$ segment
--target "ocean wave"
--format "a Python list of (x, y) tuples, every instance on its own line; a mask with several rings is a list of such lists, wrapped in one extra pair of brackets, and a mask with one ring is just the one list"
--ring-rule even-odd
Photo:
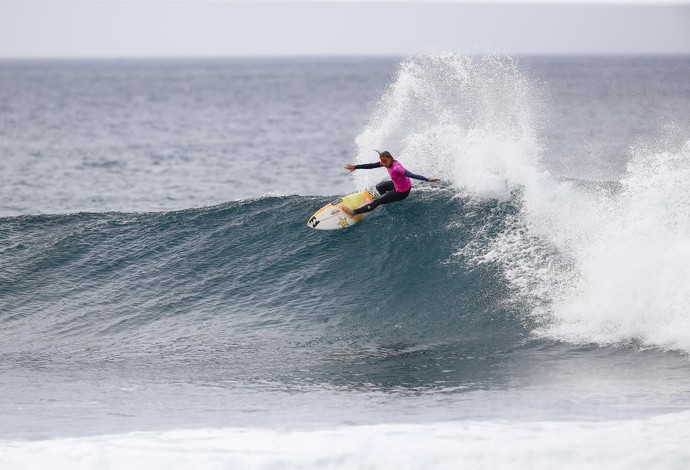
[[(562, 341), (579, 344), (630, 345), (690, 352), (690, 294), (687, 267), (688, 203), (687, 180), (690, 158), (686, 139), (653, 151), (639, 150), (621, 184), (583, 182), (557, 179), (541, 168), (537, 118), (529, 80), (512, 60), (441, 55), (407, 61), (357, 142), (361, 162), (374, 143), (402, 142), (394, 152), (411, 170), (445, 178), (450, 183), (442, 188), (416, 189), (406, 201), (380, 208), (357, 227), (328, 234), (305, 228), (306, 218), (332, 198), (297, 196), (270, 196), (181, 211), (150, 213), (88, 213), (0, 218), (0, 257), (1, 353), (18, 360), (49, 362), (58, 358), (87, 361), (130, 360), (158, 358), (173, 368), (178, 360), (211, 357), (233, 374), (281, 381), (299, 377), (335, 382), (359, 379), (425, 384), (448, 381), (450, 369), (463, 384), (476, 372), (457, 366), (466, 357), (499, 360), (503, 352), (530, 345)], [(372, 185), (375, 173), (356, 172), (355, 184), (361, 189)], [(387, 375), (388, 363), (413, 373)], [(321, 378), (305, 371), (322, 370)]]
[[(449, 190), (417, 191), (405, 202), (381, 208), (356, 227), (328, 234), (305, 227), (307, 217), (331, 198), (294, 196), (262, 198), (176, 212), (135, 214), (117, 213), (25, 216), (0, 219), (0, 230), (7, 240), (0, 253), (5, 261), (0, 286), (2, 355), (15, 364), (46, 365), (123, 362), (132, 368), (153, 367), (162, 370), (197, 361), (207, 368), (213, 362), (220, 375), (241, 376), (248, 380), (359, 382), (365, 369), (368, 382), (386, 381), (390, 386), (439, 384), (461, 378), (464, 368), (451, 365), (461, 356), (487, 357), (523, 342), (531, 327), (496, 268), (461, 262), (455, 252), (485, 224), (484, 214), (515, 211), (510, 203), (462, 201)], [(388, 375), (385, 369), (413, 363), (420, 375)], [(430, 359), (435, 365), (431, 377), (425, 370)]]
[[(688, 350), (685, 323), (688, 313), (682, 213), (666, 217), (653, 207), (678, 208), (665, 197), (650, 209), (651, 196), (637, 195), (632, 175), (621, 191), (605, 183), (598, 185), (551, 181), (551, 196), (536, 204), (530, 188), (516, 189), (508, 201), (458, 194), (451, 188), (416, 190), (406, 202), (380, 208), (357, 227), (328, 234), (308, 229), (303, 222), (331, 198), (298, 196), (266, 197), (174, 212), (129, 214), (118, 213), (22, 216), (0, 219), (3, 265), (1, 289), (4, 352), (43, 351), (47, 356), (57, 351), (90, 357), (147, 355), (155, 351), (179, 352), (191, 348), (270, 348), (276, 341), (275, 354), (292, 354), (304, 345), (343, 343), (358, 348), (401, 344), (444, 349), (463, 342), (495, 352), (534, 337), (579, 343), (620, 344)], [(649, 175), (641, 179), (648, 191), (669, 187), (667, 180), (655, 184)], [(633, 206), (652, 218), (648, 221), (630, 212)], [(646, 277), (656, 268), (662, 285)], [(638, 231), (620, 220), (646, 224)], [(646, 247), (645, 257), (630, 245)], [(640, 282), (623, 282), (633, 276)]]
[[(93, 334), (135, 329), (155, 321), (184, 314), (197, 319), (226, 312), (234, 326), (251, 329), (263, 326), (303, 328), (327, 318), (344, 319), (366, 316), (372, 311), (389, 310), (385, 315), (372, 315), (371, 321), (386, 324), (406, 322), (410, 328), (435, 317), (437, 322), (457, 311), (478, 311), (474, 321), (481, 323), (484, 314), (494, 314), (488, 304), (500, 305), (505, 299), (499, 279), (491, 271), (456, 263), (455, 250), (470, 237), (485, 212), (512, 210), (493, 201), (469, 208), (446, 191), (418, 192), (407, 202), (382, 209), (359, 228), (325, 234), (311, 231), (303, 225), (309, 214), (330, 200), (326, 198), (295, 196), (262, 198), (176, 212), (133, 214), (119, 213), (24, 216), (0, 219), (0, 226), (6, 240), (2, 253), (6, 267), (0, 293), (10, 307), (2, 321), (9, 325), (22, 318), (44, 316), (47, 324), (33, 323), (34, 327), (50, 327), (49, 335), (72, 329), (77, 322)], [(482, 296), (484, 307), (476, 308), (475, 296)], [(98, 315), (83, 317), (87, 311), (98, 311)]]

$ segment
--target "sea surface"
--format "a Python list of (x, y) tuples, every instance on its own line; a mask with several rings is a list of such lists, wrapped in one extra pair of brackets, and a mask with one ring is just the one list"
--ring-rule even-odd
[[(535, 57), (467, 56), (447, 52), (407, 58), (341, 58), (0, 61), (0, 469), (239, 468), (517, 468), (688, 469), (690, 459), (690, 57)], [(345, 171), (344, 164), (377, 161), (374, 149), (389, 150), (412, 172), (444, 180), (436, 184), (417, 182), (406, 201), (381, 207), (353, 228), (332, 232), (313, 231), (305, 225), (311, 214), (340, 195), (372, 187), (387, 176), (384, 170)]]

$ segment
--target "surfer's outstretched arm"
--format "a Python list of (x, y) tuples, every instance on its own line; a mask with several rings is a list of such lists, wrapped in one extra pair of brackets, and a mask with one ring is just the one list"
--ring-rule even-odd
[(425, 177), (426, 176), (418, 175), (413, 173), (406, 169), (405, 176), (411, 178), (424, 181), (429, 181), (429, 178)]
[(407, 169), (405, 175), (409, 178), (411, 178), (424, 181), (433, 182), (439, 182), (440, 180), (441, 179), (435, 178), (428, 178), (424, 176), (415, 174), (411, 172)]
[(382, 167), (381, 162), (374, 162), (376, 163), (359, 164), (355, 165), (351, 164), (350, 163), (346, 164), (344, 168), (350, 171), (353, 171), (357, 169), (371, 169), (378, 168)]

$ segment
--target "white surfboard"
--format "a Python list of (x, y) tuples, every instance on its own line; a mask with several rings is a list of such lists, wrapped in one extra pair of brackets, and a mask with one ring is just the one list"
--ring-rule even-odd
[(372, 201), (374, 197), (367, 191), (361, 192), (349, 195), (328, 204), (317, 211), (307, 222), (308, 227), (319, 230), (335, 230), (345, 228), (354, 225), (363, 219), (367, 214), (361, 214), (350, 217), (342, 210), (342, 206), (346, 206), (350, 209), (355, 209)]

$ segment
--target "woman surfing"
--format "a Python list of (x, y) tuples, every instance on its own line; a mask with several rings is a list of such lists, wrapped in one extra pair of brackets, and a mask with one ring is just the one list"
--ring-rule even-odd
[(409, 195), (411, 188), (411, 183), (410, 178), (432, 182), (437, 182), (441, 180), (437, 178), (428, 178), (424, 176), (414, 174), (404, 168), (402, 164), (393, 158), (389, 151), (380, 152), (376, 150), (379, 155), (380, 161), (373, 163), (355, 165), (348, 163), (343, 167), (351, 172), (358, 169), (371, 169), (383, 167), (386, 168), (390, 176), (391, 180), (377, 184), (376, 188), (380, 196), (371, 202), (353, 210), (346, 207), (342, 207), (343, 211), (351, 217), (371, 211), (380, 205), (400, 201), (404, 199)]

